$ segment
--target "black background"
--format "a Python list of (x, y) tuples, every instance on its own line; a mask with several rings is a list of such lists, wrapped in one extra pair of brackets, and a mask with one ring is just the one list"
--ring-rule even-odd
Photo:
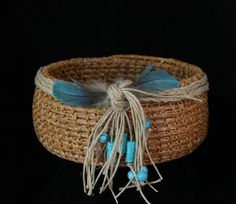
[[(14, 99), (10, 103), (3, 101), (9, 106), (16, 106), (16, 101), (20, 99), (20, 108), (8, 115), (10, 121), (15, 114), (14, 128), (10, 125), (3, 127), (14, 135), (18, 135), (14, 139), (14, 144), (9, 147), (9, 161), (15, 161), (15, 167), (12, 174), (18, 178), (14, 180), (17, 191), (15, 198), (19, 202), (40, 204), (47, 203), (67, 204), (100, 203), (114, 203), (113, 199), (109, 192), (91, 197), (86, 196), (82, 191), (81, 165), (60, 159), (46, 151), (37, 140), (32, 124), (31, 109), (34, 86), (34, 77), (39, 67), (60, 60), (75, 57), (83, 57), (104, 56), (114, 54), (138, 54), (176, 58), (185, 61), (198, 65), (208, 74), (210, 85), (209, 99), (210, 121), (209, 134), (204, 143), (194, 152), (190, 155), (178, 160), (158, 165), (164, 177), (164, 181), (157, 186), (159, 193), (154, 193), (149, 189), (144, 191), (152, 203), (182, 203), (235, 203), (236, 186), (235, 149), (234, 137), (236, 93), (235, 78), (236, 70), (236, 33), (234, 28), (236, 24), (236, 8), (231, 1), (155, 1), (155, 3), (122, 0), (118, 1), (111, 0), (103, 1), (59, 1), (21, 1), (17, 3), (8, 2), (6, 27), (14, 45), (10, 46), (9, 53), (14, 55), (9, 61), (13, 68), (9, 70), (11, 75), (21, 79), (20, 91), (14, 91)], [(128, 189), (120, 198), (120, 203), (145, 203), (136, 191)], [(121, 170), (118, 174), (118, 184), (126, 180), (125, 171)], [(7, 87), (6, 92), (14, 86)]]

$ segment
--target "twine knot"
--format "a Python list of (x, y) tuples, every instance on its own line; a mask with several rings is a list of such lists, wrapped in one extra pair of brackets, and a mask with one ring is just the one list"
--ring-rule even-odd
[(128, 86), (133, 83), (133, 82), (129, 80), (125, 80), (120, 83), (115, 83), (110, 85), (108, 88), (107, 92), (109, 97), (111, 101), (111, 105), (114, 110), (118, 112), (124, 110), (128, 103), (128, 102), (124, 94), (123, 89), (127, 87)]

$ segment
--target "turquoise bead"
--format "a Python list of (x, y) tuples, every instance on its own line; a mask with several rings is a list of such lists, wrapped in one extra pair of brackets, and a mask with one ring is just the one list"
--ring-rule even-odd
[(143, 170), (141, 171), (144, 171), (148, 173), (148, 169), (146, 165), (145, 167), (144, 164), (141, 169)]
[(118, 153), (126, 154), (124, 153), (126, 152), (127, 140), (128, 135), (129, 134), (125, 133), (123, 135), (123, 143), (121, 144), (119, 144), (118, 149)]
[(145, 122), (145, 126), (148, 130), (151, 126), (151, 123), (149, 119), (146, 119)]
[(99, 138), (99, 140), (98, 141), (103, 144), (107, 143), (109, 136), (107, 133), (103, 133)]
[(134, 141), (127, 141), (126, 155), (125, 160), (126, 163), (132, 163), (134, 162), (135, 152), (136, 146), (136, 142)]
[(127, 175), (128, 179), (131, 180), (134, 178), (134, 175), (132, 171), (130, 170)]
[(108, 160), (110, 158), (114, 144), (114, 142), (109, 141), (108, 143), (107, 141), (106, 150), (106, 159)]
[(148, 173), (146, 171), (142, 170), (143, 171), (139, 171), (137, 174), (137, 178), (139, 182), (140, 181), (143, 182), (147, 180), (148, 176)]

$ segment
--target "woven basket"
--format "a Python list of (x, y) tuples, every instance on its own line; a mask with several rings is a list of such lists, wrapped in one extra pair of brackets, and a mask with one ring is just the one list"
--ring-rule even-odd
[[(192, 100), (183, 100), (176, 102), (141, 102), (146, 116), (151, 120), (151, 132), (148, 139), (148, 148), (152, 158), (155, 163), (159, 163), (169, 161), (187, 155), (197, 148), (204, 139), (208, 131), (208, 111), (207, 92), (203, 92), (198, 98), (203, 102)], [(33, 100), (33, 121), (36, 133), (39, 140), (47, 150), (62, 158), (83, 164), (87, 147), (87, 143), (91, 130), (105, 111), (105, 108), (96, 108), (92, 107), (86, 108), (65, 105), (59, 102), (47, 93), (36, 87)], [(130, 55), (117, 55), (113, 56), (98, 58), (80, 58), (62, 61), (50, 64), (42, 69), (42, 75), (53, 80), (72, 80), (70, 78), (79, 79), (82, 83), (92, 79), (97, 80), (104, 80), (109, 83), (118, 75), (122, 75), (127, 79), (134, 80), (144, 67), (150, 64), (155, 64), (162, 69), (165, 69), (180, 81), (181, 86), (185, 86), (201, 78), (204, 73), (199, 67), (178, 60), (144, 56)], [(148, 157), (144, 154), (144, 164), (150, 164)], [(103, 165), (103, 160), (101, 157), (99, 165)], [(125, 162), (121, 162), (122, 167)]]

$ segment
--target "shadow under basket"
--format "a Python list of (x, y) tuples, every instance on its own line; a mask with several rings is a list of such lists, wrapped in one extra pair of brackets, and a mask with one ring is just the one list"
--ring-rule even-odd
[[(173, 102), (141, 102), (144, 111), (146, 116), (151, 122), (150, 132), (147, 141), (149, 151), (154, 163), (160, 163), (176, 159), (186, 155), (190, 153), (200, 145), (206, 136), (208, 131), (208, 100), (207, 91), (200, 94), (198, 97), (201, 101), (186, 99)], [(88, 139), (92, 129), (107, 109), (100, 107), (79, 107), (62, 104), (49, 94), (36, 86), (33, 101), (33, 121), (36, 133), (39, 140), (48, 151), (62, 158), (79, 163), (83, 163), (87, 149)], [(93, 80), (102, 80), (111, 84), (118, 75), (130, 80), (134, 81), (147, 65), (154, 64), (159, 68), (166, 70), (179, 80), (181, 87), (186, 86), (195, 81), (201, 79), (204, 73), (199, 67), (178, 60), (155, 57), (131, 55), (114, 55), (114, 56), (95, 58), (79, 58), (61, 61), (50, 64), (42, 68), (42, 74), (53, 81), (58, 80), (70, 81), (72, 79), (78, 79), (81, 83)], [(144, 164), (151, 164), (148, 156), (144, 153)], [(97, 165), (102, 165), (104, 161), (101, 157)], [(124, 160), (119, 164), (124, 167)]]

